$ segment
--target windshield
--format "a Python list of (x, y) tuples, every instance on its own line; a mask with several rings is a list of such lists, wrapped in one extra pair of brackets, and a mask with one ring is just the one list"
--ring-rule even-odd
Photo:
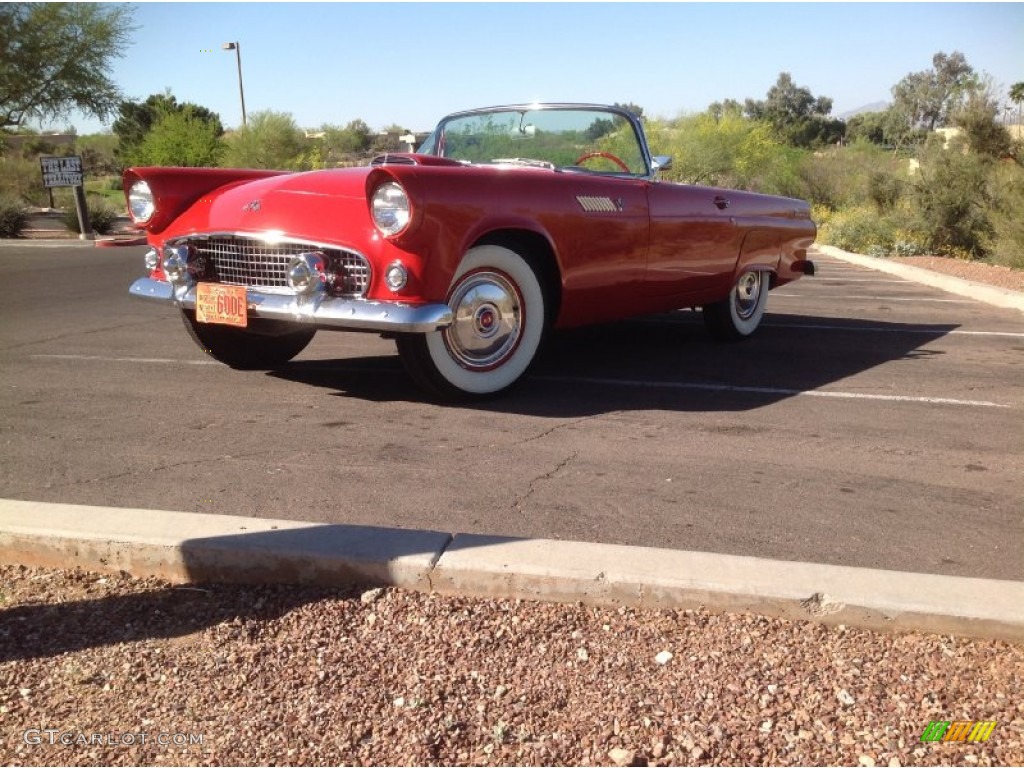
[(619, 113), (590, 108), (561, 108), (539, 109), (506, 108), (455, 116), (442, 122), (418, 151), (422, 154), (429, 154), (475, 164), (504, 163), (613, 174), (646, 175), (648, 170), (641, 144), (632, 123)]

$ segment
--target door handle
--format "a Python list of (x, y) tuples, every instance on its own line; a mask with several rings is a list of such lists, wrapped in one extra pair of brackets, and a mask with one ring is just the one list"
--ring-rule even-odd
[(713, 200), (714, 204), (721, 210), (728, 208), (731, 202), (724, 196), (718, 195)]

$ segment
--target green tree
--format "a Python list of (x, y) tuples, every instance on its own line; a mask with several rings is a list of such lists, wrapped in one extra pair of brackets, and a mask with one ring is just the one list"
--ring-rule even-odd
[(616, 102), (613, 106), (623, 109), (636, 115), (641, 118), (645, 117), (643, 108), (636, 104), (631, 102), (621, 103)]
[(190, 109), (179, 110), (167, 109), (160, 112), (156, 122), (148, 132), (136, 151), (136, 163), (142, 165), (194, 167), (212, 167), (217, 165), (224, 150), (223, 144), (217, 133), (215, 124), (198, 116)]
[(336, 154), (341, 155), (365, 152), (371, 145), (371, 131), (368, 125), (361, 119), (356, 119), (348, 123), (344, 128), (330, 127), (324, 127), (326, 145), (328, 146), (332, 155)]
[(999, 123), (999, 102), (993, 84), (989, 82), (982, 87), (972, 91), (963, 104), (952, 117), (952, 123), (963, 131), (971, 151), (987, 157), (996, 159), (1013, 156), (1013, 141), (1007, 128)]
[(781, 72), (777, 81), (768, 91), (766, 99), (760, 101), (747, 99), (743, 109), (749, 118), (770, 123), (784, 142), (796, 147), (810, 147), (834, 143), (843, 137), (846, 125), (841, 121), (830, 117), (833, 100), (827, 97), (815, 97), (808, 88), (797, 86), (788, 72)]
[(1009, 90), (1009, 97), (1010, 101), (1016, 104), (1018, 109), (1017, 122), (1017, 126), (1021, 125), (1024, 118), (1024, 90), (1024, 82), (1019, 82), (1012, 85)]
[(265, 110), (249, 114), (247, 125), (226, 137), (225, 165), (230, 167), (293, 170), (304, 170), (308, 164), (306, 135), (298, 126), (290, 113)]
[(114, 112), (120, 99), (120, 92), (108, 73), (113, 60), (122, 56), (129, 41), (133, 9), (127, 5), (105, 5), (81, 3), (0, 3), (0, 112), (0, 128), (16, 128), (29, 119), (47, 120), (66, 117), (76, 108), (87, 114), (104, 119)]
[(150, 95), (144, 102), (130, 100), (121, 102), (118, 108), (118, 116), (111, 127), (118, 140), (116, 156), (125, 165), (144, 164), (138, 153), (149, 132), (160, 119), (172, 112), (187, 113), (194, 119), (209, 125), (217, 137), (223, 136), (224, 130), (219, 115), (202, 106), (187, 102), (179, 103), (169, 89), (162, 93)]
[(907, 118), (909, 128), (922, 128), (930, 132), (949, 123), (951, 117), (967, 94), (978, 85), (977, 77), (961, 52), (954, 52), (948, 55), (939, 51), (933, 57), (933, 68), (908, 74), (893, 87), (894, 107)]

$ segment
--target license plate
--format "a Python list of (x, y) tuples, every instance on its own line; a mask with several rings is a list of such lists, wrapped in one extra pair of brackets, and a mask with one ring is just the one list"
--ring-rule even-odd
[(245, 286), (240, 286), (204, 283), (198, 283), (196, 287), (196, 320), (201, 323), (220, 324), (241, 327), (247, 327), (247, 299)]

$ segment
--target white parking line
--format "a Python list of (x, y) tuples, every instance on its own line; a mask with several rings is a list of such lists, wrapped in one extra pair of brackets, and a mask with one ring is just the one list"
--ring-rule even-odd
[(690, 390), (813, 397), (931, 404), (1008, 409), (1015, 406), (990, 401), (877, 394), (824, 390), (804, 390), (784, 388), (743, 386), (684, 382), (658, 382), (587, 377), (549, 376), (542, 375), (533, 377), (535, 380), (562, 383), (581, 383), (642, 388)]
[[(844, 332), (891, 333), (901, 333), (936, 336), (957, 335), (991, 337), (1024, 338), (1024, 332), (949, 330), (910, 326), (896, 327), (841, 325), (794, 323), (774, 323), (766, 320), (763, 327), (782, 328), (789, 328), (805, 330), (823, 330)], [(704, 324), (698, 320), (642, 318), (628, 321), (632, 324), (642, 324), (663, 325), (667, 323), (697, 327)], [(678, 310), (679, 314), (691, 312), (689, 310)]]
[(856, 278), (848, 278), (840, 276), (833, 276), (822, 275), (814, 277), (813, 281), (809, 281), (806, 285), (813, 285), (817, 283), (829, 281), (838, 281), (850, 283), (894, 283), (905, 284), (913, 282), (908, 280), (892, 279)]
[[(580, 377), (537, 375), (534, 380), (561, 383), (579, 383), (640, 388), (708, 391), (847, 399), (851, 399), (1008, 409), (1015, 406), (990, 401), (949, 398), (925, 397), (863, 393), (826, 390), (806, 390), (772, 387), (760, 387), (688, 382), (666, 382)], [(108, 357), (95, 355), (35, 354), (29, 357), (45, 359), (158, 364), (207, 365), (221, 365), (213, 360), (188, 360), (157, 358)]]
[[(918, 302), (951, 303), (970, 304), (977, 303), (969, 299), (941, 299), (922, 297), (904, 297), (900, 298), (896, 297), (880, 296), (850, 295), (829, 295), (830, 299), (854, 300), (889, 301)], [(770, 297), (777, 298), (801, 298), (805, 299), (810, 297), (805, 294), (789, 294), (772, 292)]]
[(819, 324), (806, 324), (784, 323), (778, 324), (766, 322), (764, 327), (805, 329), (814, 330), (827, 330), (860, 332), (903, 333), (931, 335), (937, 336), (954, 335), (1024, 338), (1024, 333), (1011, 332), (952, 330), (947, 331), (923, 328), (905, 328), (871, 327), (865, 326), (861, 327), (843, 326)]

